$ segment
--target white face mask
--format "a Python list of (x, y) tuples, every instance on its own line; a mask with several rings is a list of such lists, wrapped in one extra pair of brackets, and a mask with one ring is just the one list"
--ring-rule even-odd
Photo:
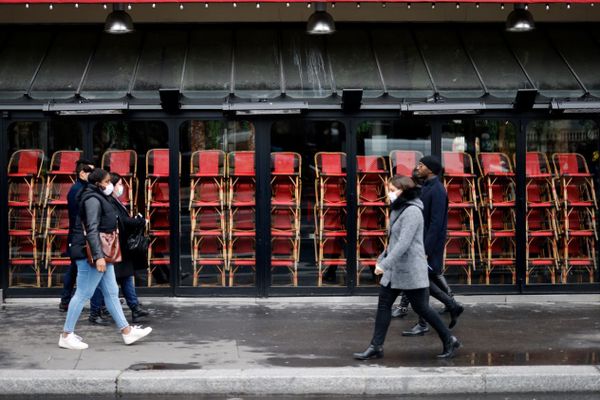
[(124, 191), (124, 187), (121, 185), (120, 185), (115, 188), (115, 193), (117, 197), (121, 197), (123, 195)]
[(398, 197), (398, 196), (397, 192), (388, 192), (388, 197), (391, 203), (395, 202), (395, 201)]
[(109, 196), (113, 193), (114, 187), (115, 186), (111, 183), (109, 183), (106, 188), (105, 187), (102, 191), (104, 195)]

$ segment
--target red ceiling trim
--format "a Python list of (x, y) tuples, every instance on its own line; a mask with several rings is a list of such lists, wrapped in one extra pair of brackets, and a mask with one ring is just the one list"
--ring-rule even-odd
[[(121, 3), (131, 4), (172, 3), (253, 3), (311, 3), (315, 1), (299, 0), (51, 0), (0, 0), (0, 4), (81, 4), (98, 4)], [(491, 4), (512, 3), (535, 4), (555, 4), (559, 3), (564, 4), (592, 4), (600, 0), (572, 0), (568, 1), (562, 0), (320, 0), (321, 2), (330, 3), (411, 3), (470, 3)]]

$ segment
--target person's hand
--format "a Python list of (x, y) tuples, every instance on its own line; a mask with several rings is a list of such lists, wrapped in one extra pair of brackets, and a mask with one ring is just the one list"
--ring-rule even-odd
[(384, 271), (384, 270), (380, 268), (379, 264), (376, 264), (375, 269), (374, 271), (375, 275), (383, 275)]
[(105, 272), (106, 270), (106, 262), (104, 258), (99, 258), (101, 259), (96, 260), (96, 268), (98, 271), (99, 272)]

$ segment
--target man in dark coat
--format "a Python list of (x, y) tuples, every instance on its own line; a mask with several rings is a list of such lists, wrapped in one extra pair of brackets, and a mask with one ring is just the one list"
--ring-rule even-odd
[[(87, 180), (88, 176), (93, 171), (94, 167), (93, 162), (83, 159), (76, 161), (76, 169), (77, 179), (70, 189), (67, 196), (67, 200), (69, 219), (69, 226), (67, 242), (69, 245), (68, 251), (71, 258), (71, 263), (64, 275), (63, 282), (63, 290), (59, 307), (60, 311), (67, 311), (69, 302), (72, 297), (77, 275), (77, 267), (71, 253), (71, 248), (74, 232), (81, 228), (77, 226), (76, 221), (79, 214), (79, 197), (84, 188), (88, 185)], [(90, 301), (90, 312), (89, 321), (94, 324), (103, 325), (108, 325), (109, 322), (101, 316), (101, 311), (103, 304), (102, 293), (98, 287)]]
[[(442, 302), (450, 313), (451, 318), (450, 327), (454, 326), (458, 317), (463, 311), (463, 307), (454, 300), (450, 289), (443, 275), (444, 254), (447, 232), (448, 208), (448, 195), (439, 177), (442, 170), (442, 166), (438, 158), (434, 156), (425, 156), (419, 162), (416, 169), (416, 176), (423, 181), (420, 197), (424, 205), (423, 211), (424, 223), (424, 246), (429, 267), (430, 295)], [(421, 336), (430, 330), (425, 321), (421, 319), (411, 330), (403, 332), (403, 336)]]

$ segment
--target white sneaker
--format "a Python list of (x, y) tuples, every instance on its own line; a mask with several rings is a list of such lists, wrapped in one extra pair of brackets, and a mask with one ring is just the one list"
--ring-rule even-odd
[(152, 332), (152, 327), (141, 328), (141, 326), (135, 325), (136, 326), (131, 326), (131, 330), (130, 330), (129, 334), (122, 334), (123, 339), (125, 344), (128, 345), (132, 344), (148, 335)]
[(76, 350), (82, 350), (88, 348), (88, 344), (83, 342), (81, 337), (73, 333), (69, 333), (66, 338), (61, 333), (58, 345), (62, 348)]

